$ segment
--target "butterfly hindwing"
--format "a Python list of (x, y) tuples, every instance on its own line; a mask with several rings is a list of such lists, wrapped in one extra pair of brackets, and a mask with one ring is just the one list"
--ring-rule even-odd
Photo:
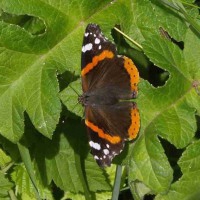
[[(92, 153), (94, 157), (100, 166), (110, 165), (112, 160), (114, 156), (119, 154), (122, 150), (124, 145), (124, 141), (135, 138), (137, 135), (138, 130), (140, 125), (139, 118), (138, 119), (139, 114), (135, 103), (129, 102), (121, 102), (113, 105), (105, 106), (107, 105), (101, 106), (86, 106), (85, 111), (85, 118), (89, 139), (89, 143), (91, 147)], [(131, 114), (134, 112), (135, 116)]]

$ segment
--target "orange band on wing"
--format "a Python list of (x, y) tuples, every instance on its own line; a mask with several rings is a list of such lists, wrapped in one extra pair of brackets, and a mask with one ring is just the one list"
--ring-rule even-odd
[(102, 53), (97, 56), (94, 56), (91, 63), (89, 63), (82, 69), (81, 74), (83, 76), (86, 74), (96, 66), (97, 66), (98, 62), (99, 62), (105, 59), (105, 58), (109, 58), (110, 59), (114, 57), (114, 55), (112, 51), (104, 50)]
[(131, 81), (131, 90), (136, 92), (138, 91), (137, 86), (137, 85), (139, 81), (139, 73), (136, 67), (132, 61), (132, 60), (124, 56), (124, 66), (128, 73), (129, 73)]
[(119, 143), (121, 140), (122, 139), (118, 136), (112, 136), (107, 133), (106, 133), (101, 129), (97, 126), (95, 125), (91, 122), (86, 119), (85, 120), (85, 124), (93, 131), (97, 133), (99, 137), (105, 139), (110, 142), (110, 143), (115, 144)]
[(135, 107), (136, 108), (132, 108), (131, 113), (131, 126), (130, 126), (128, 131), (129, 137), (130, 140), (134, 139), (134, 137), (135, 139), (139, 131), (140, 125), (140, 117), (138, 109)]

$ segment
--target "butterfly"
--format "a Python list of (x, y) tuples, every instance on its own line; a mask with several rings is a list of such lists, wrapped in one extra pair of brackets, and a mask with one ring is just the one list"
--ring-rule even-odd
[(94, 158), (101, 167), (110, 166), (113, 158), (123, 150), (125, 141), (134, 139), (138, 134), (140, 126), (140, 115), (136, 103), (129, 101), (137, 96), (138, 90), (139, 74), (137, 69), (132, 60), (125, 56), (118, 55), (117, 53), (116, 46), (104, 36), (99, 26), (95, 24), (88, 24), (85, 31), (83, 41), (81, 63), (81, 77), (83, 94), (79, 98), (79, 102), (84, 106), (85, 122), (86, 127), (92, 154), (93, 154)]

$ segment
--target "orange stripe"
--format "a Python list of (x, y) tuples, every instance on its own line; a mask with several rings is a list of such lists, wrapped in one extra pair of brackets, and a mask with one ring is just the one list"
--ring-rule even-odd
[(96, 66), (97, 66), (98, 63), (106, 58), (109, 58), (110, 59), (114, 57), (114, 56), (113, 52), (106, 50), (105, 49), (102, 53), (97, 56), (94, 56), (91, 63), (88, 64), (82, 69), (81, 74), (83, 76), (86, 74)]
[(132, 61), (132, 60), (124, 56), (124, 66), (128, 73), (129, 73), (131, 81), (131, 90), (136, 92), (138, 91), (137, 86), (137, 85), (139, 81), (139, 73), (136, 67)]
[(129, 137), (130, 140), (134, 139), (134, 137), (135, 139), (139, 131), (140, 125), (140, 117), (138, 109), (136, 107), (132, 109), (131, 112), (131, 126), (130, 126), (128, 131)]
[(110, 142), (110, 143), (115, 144), (119, 143), (121, 140), (122, 139), (118, 136), (112, 136), (107, 133), (103, 132), (103, 130), (99, 128), (91, 122), (86, 119), (85, 120), (85, 124), (93, 131), (99, 134), (97, 135), (101, 138), (105, 139)]

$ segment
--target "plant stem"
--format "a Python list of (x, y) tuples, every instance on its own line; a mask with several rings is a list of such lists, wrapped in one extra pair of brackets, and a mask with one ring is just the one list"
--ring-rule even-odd
[(118, 200), (120, 189), (121, 178), (122, 172), (122, 167), (121, 165), (117, 165), (115, 177), (114, 186), (112, 194), (112, 200)]
[(33, 188), (37, 199), (40, 200), (41, 200), (37, 187), (35, 173), (34, 175), (34, 171), (31, 159), (29, 151), (27, 147), (18, 142), (17, 144), (22, 160), (23, 161), (26, 168), (27, 172), (29, 175), (31, 181), (34, 187)]
[(130, 38), (130, 37), (125, 34), (120, 30), (118, 28), (114, 27), (115, 30), (117, 31), (130, 41), (135, 45), (141, 50), (143, 50), (143, 47), (135, 41)]

